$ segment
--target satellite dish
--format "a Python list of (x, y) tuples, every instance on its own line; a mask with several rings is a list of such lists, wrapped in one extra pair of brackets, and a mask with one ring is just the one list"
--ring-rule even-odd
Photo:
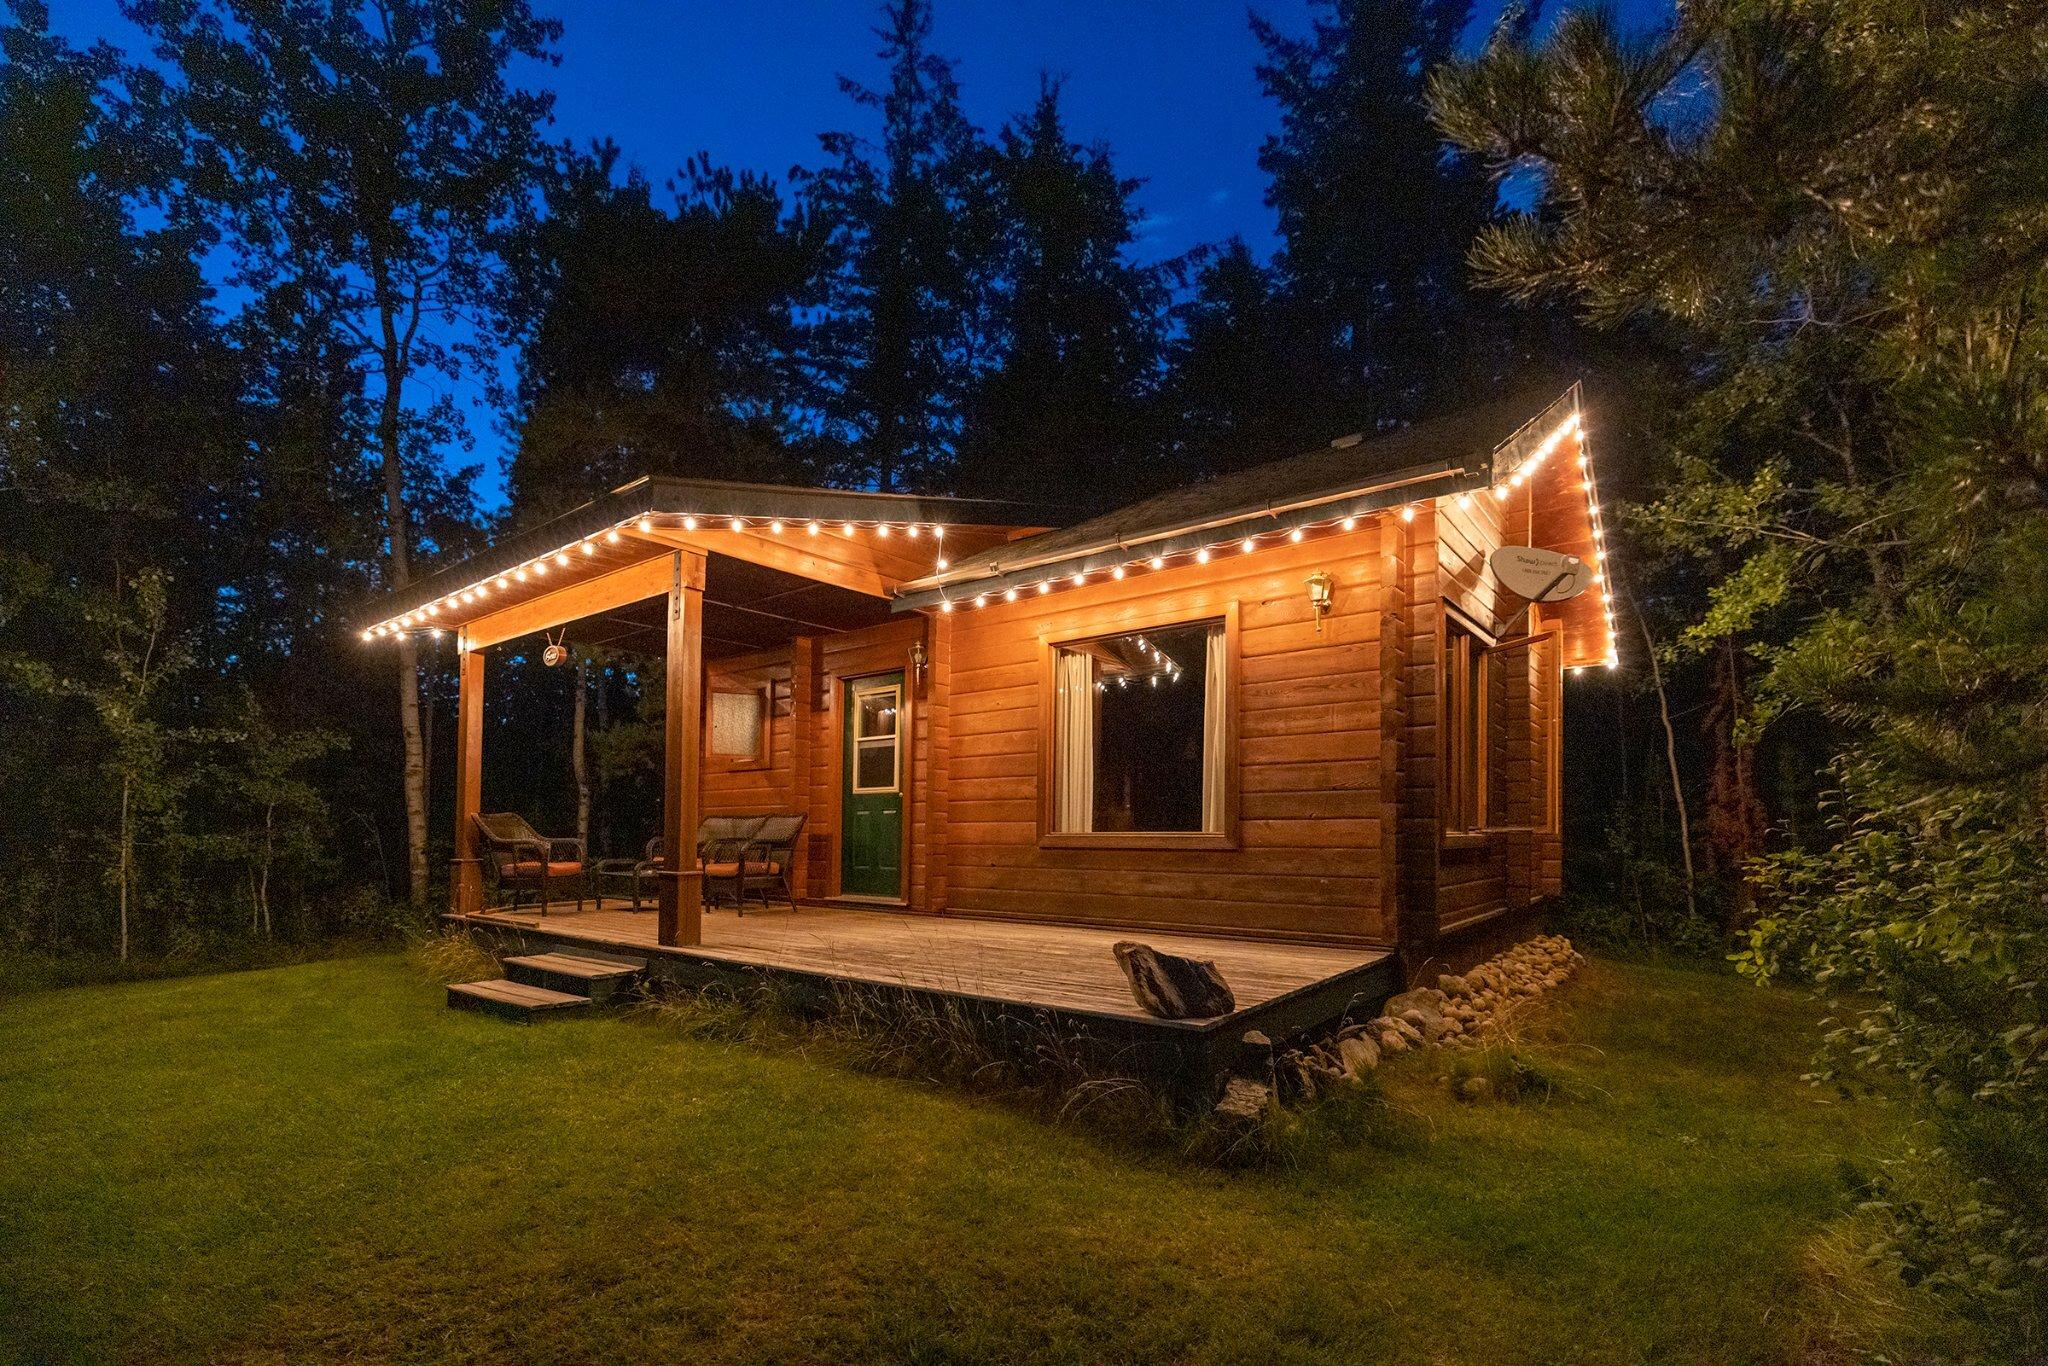
[(1560, 602), (1581, 594), (1591, 585), (1591, 566), (1581, 558), (1546, 549), (1527, 547), (1503, 547), (1492, 552), (1488, 561), (1497, 580), (1512, 592), (1532, 602)]

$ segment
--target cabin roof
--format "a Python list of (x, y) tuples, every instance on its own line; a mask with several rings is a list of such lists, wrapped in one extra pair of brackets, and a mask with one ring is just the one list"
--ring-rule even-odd
[(1173, 489), (1083, 522), (1007, 541), (898, 588), (898, 608), (913, 609), (1074, 574), (1110, 569), (1146, 555), (1174, 555), (1247, 536), (1289, 530), (1295, 525), (1366, 513), (1427, 497), (1483, 487), (1492, 480), (1496, 454), (1574, 395), (1551, 401), (1553, 394), (1503, 400), (1367, 438), (1345, 438), (1321, 448)]
[[(495, 540), (477, 553), (377, 598), (369, 614), (376, 622), (410, 613), (568, 547), (604, 536), (643, 517), (695, 516), (710, 524), (734, 517), (759, 522), (779, 518), (795, 526), (810, 522), (905, 526), (918, 525), (984, 529), (979, 539), (1001, 539), (1049, 524), (1047, 511), (999, 500), (837, 490), (655, 475), (638, 478), (554, 518)], [(607, 571), (617, 568), (619, 555), (603, 554), (589, 569)]]

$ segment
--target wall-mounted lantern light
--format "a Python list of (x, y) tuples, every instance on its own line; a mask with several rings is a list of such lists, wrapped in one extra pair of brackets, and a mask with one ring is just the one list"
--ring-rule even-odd
[(1319, 570), (1306, 580), (1310, 604), (1315, 614), (1316, 633), (1321, 634), (1324, 619), (1333, 609), (1334, 579), (1329, 573)]

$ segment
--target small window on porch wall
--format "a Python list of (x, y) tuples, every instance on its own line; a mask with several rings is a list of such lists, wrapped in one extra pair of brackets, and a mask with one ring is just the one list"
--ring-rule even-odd
[(1555, 633), (1546, 632), (1492, 643), (1459, 618), (1446, 613), (1443, 714), (1445, 830), (1452, 833), (1551, 830), (1554, 821), (1553, 784), (1559, 723)]
[(1061, 645), (1053, 653), (1052, 833), (1065, 835), (1095, 833), (1218, 833), (1225, 827), (1227, 666), (1224, 624), (1219, 621), (1165, 627)]
[(767, 688), (715, 690), (710, 693), (709, 750), (714, 758), (742, 763), (765, 762), (769, 731), (770, 698)]

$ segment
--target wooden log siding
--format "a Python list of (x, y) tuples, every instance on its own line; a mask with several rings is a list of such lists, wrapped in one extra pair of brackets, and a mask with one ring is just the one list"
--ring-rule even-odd
[[(947, 908), (1013, 917), (1375, 942), (1390, 935), (1382, 896), (1379, 527), (1369, 521), (1352, 534), (1260, 551), (1248, 558), (1221, 551), (1209, 565), (1148, 572), (953, 614), (948, 721)], [(1046, 716), (1042, 654), (1049, 643), (1224, 616), (1233, 602), (1238, 613), (1238, 656), (1233, 662), (1239, 738), (1239, 848), (1195, 850), (1117, 847), (1114, 835), (1084, 847), (1040, 847), (1039, 756)], [(1318, 632), (1305, 581), (1319, 568), (1336, 578), (1335, 607)]]
[[(1483, 495), (1462, 511), (1448, 498), (1420, 507), (1411, 523), (1389, 514), (1362, 521), (1358, 531), (1211, 561), (934, 616), (906, 618), (714, 664), (709, 686), (773, 686), (775, 700), (769, 767), (704, 773), (704, 811), (717, 815), (800, 809), (809, 816), (795, 886), (813, 900), (837, 894), (844, 687), (848, 679), (900, 670), (906, 674), (905, 863), (909, 909), (1164, 930), (1205, 930), (1295, 940), (1399, 944), (1410, 964), (1424, 961), (1438, 940), (1561, 889), (1562, 847), (1556, 834), (1447, 835), (1439, 799), (1445, 603), (1489, 624), (1553, 632), (1564, 620), (1556, 608), (1512, 624), (1518, 602), (1494, 592), (1483, 561), (1507, 537), (1529, 538), (1529, 499), (1489, 508)], [(1218, 849), (1118, 848), (1115, 835), (1081, 847), (1044, 847), (1039, 822), (1047, 644), (1227, 614), (1237, 614), (1238, 847)], [(1558, 672), (1568, 647), (1556, 638), (1528, 652), (1533, 686), (1511, 721), (1534, 732), (1509, 772), (1517, 810), (1542, 808), (1531, 783), (1560, 781)], [(1336, 578), (1335, 608), (1318, 633), (1305, 582), (1319, 568)], [(922, 686), (911, 677), (910, 647), (923, 639), (930, 664)]]

